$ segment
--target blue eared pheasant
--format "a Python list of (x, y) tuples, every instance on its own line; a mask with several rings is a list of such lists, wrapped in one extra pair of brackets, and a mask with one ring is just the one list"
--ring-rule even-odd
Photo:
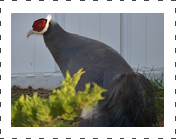
[(51, 19), (51, 15), (49, 15), (45, 18), (42, 18), (34, 21), (32, 28), (27, 35), (28, 38), (31, 34), (43, 35), (44, 41), (64, 76), (64, 78), (68, 69), (71, 75), (72, 75), (82, 68), (87, 72), (82, 75), (76, 89), (83, 91), (86, 83), (90, 82), (94, 82), (100, 86), (108, 90), (102, 94), (105, 98), (104, 100), (100, 101), (93, 111), (89, 111), (83, 110), (81, 114), (82, 119), (79, 126), (109, 127), (117, 126), (122, 127), (146, 127), (156, 125), (157, 121), (154, 104), (154, 91), (151, 82), (145, 77), (142, 74), (133, 72), (132, 68), (128, 64), (120, 54), (115, 50), (109, 46), (99, 41), (88, 38), (74, 34), (69, 33), (62, 29), (59, 24)]

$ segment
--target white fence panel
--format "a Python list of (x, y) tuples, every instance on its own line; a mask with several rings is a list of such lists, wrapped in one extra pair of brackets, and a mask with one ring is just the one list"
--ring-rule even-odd
[(153, 13), (140, 13), (136, 14), (122, 14), (122, 36), (121, 41), (122, 39), (122, 44), (121, 49), (122, 47), (121, 53), (122, 55), (133, 68), (143, 67), (143, 66), (151, 68), (159, 68), (164, 67), (164, 14), (160, 13), (153, 14)]
[(164, 14), (153, 13), (151, 14), (147, 14), (147, 41), (147, 54), (146, 58), (147, 60), (146, 65), (147, 67), (153, 65), (157, 67), (164, 67)]

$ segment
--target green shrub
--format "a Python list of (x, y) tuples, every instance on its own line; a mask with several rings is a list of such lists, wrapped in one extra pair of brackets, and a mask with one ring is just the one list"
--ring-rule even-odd
[(75, 88), (79, 81), (81, 76), (84, 72), (81, 68), (78, 72), (71, 77), (68, 71), (67, 71), (65, 80), (63, 82), (60, 89), (54, 90), (53, 89), (53, 94), (49, 96), (49, 99), (43, 99), (37, 96), (37, 92), (31, 97), (22, 95), (15, 103), (16, 104), (11, 105), (11, 126), (14, 127), (33, 127), (54, 126), (70, 126), (68, 120), (72, 121), (73, 120), (77, 117), (80, 111), (85, 108), (89, 110), (93, 110), (92, 106), (96, 106), (98, 103), (98, 101), (104, 99), (101, 95), (102, 93), (106, 91), (106, 90), (100, 87), (94, 83), (94, 87), (90, 90), (90, 83), (86, 84), (85, 86), (85, 90), (76, 92)]

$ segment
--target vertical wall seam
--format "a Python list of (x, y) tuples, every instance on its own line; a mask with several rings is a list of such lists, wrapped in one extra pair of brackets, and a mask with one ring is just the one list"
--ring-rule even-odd
[[(33, 66), (34, 64), (34, 72), (36, 72), (36, 68), (35, 63), (36, 65), (35, 60), (36, 58), (35, 49), (36, 51), (35, 47), (36, 49), (35, 42), (35, 37), (34, 35), (33, 44), (34, 42), (33, 48), (34, 46), (34, 59), (33, 64), (34, 62)], [(41, 58), (40, 59), (40, 71), (41, 69)], [(35, 21), (34, 16), (35, 16), (33, 12), (33, 18), (34, 20), (32, 21)], [(40, 52), (40, 57), (41, 57), (41, 53)], [(41, 47), (40, 46), (40, 48), (41, 48)]]
[[(59, 22), (58, 17), (55, 12), (54, 14), (56, 23), (57, 22)], [(56, 61), (54, 65), (55, 65), (55, 73), (57, 70), (57, 66)]]
[(122, 13), (120, 13), (120, 53), (124, 58), (124, 55), (122, 51)]
[[(17, 48), (20, 48), (19, 53), (20, 58), (19, 67), (20, 68), (19, 72), (22, 73), (21, 64), (22, 55), (20, 54), (22, 53), (21, 48), (21, 41), (19, 41), (18, 45), (20, 46)], [(21, 22), (20, 13), (19, 15), (19, 19), (18, 23), (19, 21), (18, 27), (19, 25), (19, 35), (21, 38), (21, 30), (20, 25), (21, 27), (21, 23), (20, 20)]]
[(65, 21), (63, 20), (65, 20), (64, 16), (65, 18), (65, 13), (61, 13), (61, 26), (65, 31)]
[(79, 35), (81, 35), (81, 14), (83, 13), (79, 13)]

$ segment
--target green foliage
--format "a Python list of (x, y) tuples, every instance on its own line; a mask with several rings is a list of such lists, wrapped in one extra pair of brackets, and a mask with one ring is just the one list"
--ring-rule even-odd
[(31, 97), (22, 95), (12, 106), (11, 104), (11, 126), (16, 127), (31, 127), (58, 126), (70, 126), (68, 119), (69, 120), (73, 120), (77, 117), (79, 112), (84, 108), (91, 110), (92, 110), (94, 105), (95, 107), (98, 103), (98, 101), (104, 99), (101, 95), (102, 93), (106, 91), (106, 90), (100, 87), (94, 83), (94, 87), (90, 90), (90, 83), (86, 84), (85, 86), (85, 90), (76, 92), (75, 88), (79, 81), (81, 76), (84, 72), (81, 68), (78, 72), (71, 77), (68, 71), (67, 71), (65, 80), (63, 82), (60, 89), (54, 90), (53, 89), (53, 94), (49, 96), (49, 99), (43, 99), (37, 96), (37, 92)]
[(153, 71), (153, 76), (152, 78), (150, 73), (149, 76), (150, 77), (148, 77), (153, 85), (155, 94), (155, 108), (158, 120), (159, 119), (164, 119), (164, 80), (163, 82), (164, 76), (163, 71), (160, 77), (155, 76), (154, 72)]
[(153, 77), (155, 78), (151, 79), (151, 81), (154, 87), (155, 95), (155, 106), (158, 119), (164, 119), (164, 87), (163, 76), (163, 72), (161, 76), (162, 77), (157, 78)]
[(15, 102), (18, 101), (19, 97), (15, 96), (16, 95), (10, 94), (12, 95), (11, 104), (11, 105), (15, 105)]
[[(150, 78), (150, 80), (153, 85), (154, 90), (155, 94), (155, 108), (158, 120), (159, 119), (164, 119), (164, 83), (163, 79), (164, 81), (164, 75), (162, 71), (162, 73), (159, 77), (155, 75), (154, 70), (154, 65), (151, 70), (148, 74), (148, 76), (145, 71), (143, 71), (143, 75), (147, 77), (149, 80)], [(139, 70), (139, 66), (138, 64), (137, 73)]]

